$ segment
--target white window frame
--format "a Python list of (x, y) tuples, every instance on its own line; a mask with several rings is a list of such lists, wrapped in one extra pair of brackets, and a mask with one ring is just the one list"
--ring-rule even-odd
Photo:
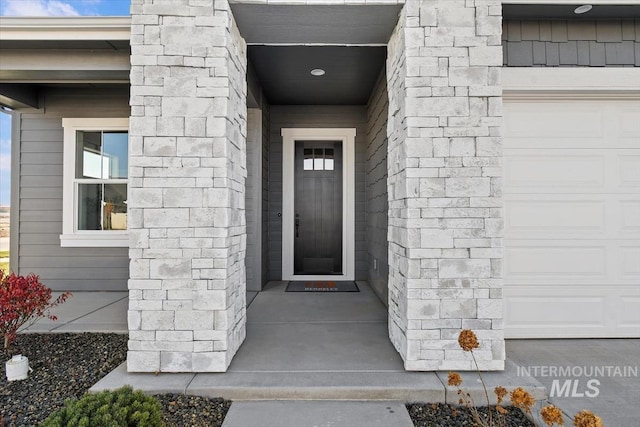
[(62, 125), (64, 129), (63, 172), (63, 233), (60, 237), (61, 247), (129, 247), (128, 231), (122, 230), (77, 230), (77, 189), (75, 176), (76, 170), (76, 148), (78, 131), (129, 131), (129, 118), (62, 118)]
[[(355, 144), (356, 128), (283, 128), (281, 132), (283, 139), (283, 205), (282, 220), (283, 224), (282, 235), (282, 280), (355, 280)], [(294, 275), (294, 218), (295, 214), (294, 193), (294, 178), (295, 142), (305, 140), (320, 141), (324, 140), (333, 141), (343, 141), (343, 232), (342, 238), (343, 252), (343, 275)]]

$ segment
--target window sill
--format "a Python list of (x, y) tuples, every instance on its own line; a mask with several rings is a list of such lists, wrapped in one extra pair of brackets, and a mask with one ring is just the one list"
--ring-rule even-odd
[(129, 247), (129, 238), (127, 233), (119, 233), (114, 235), (94, 234), (64, 234), (60, 236), (61, 247)]

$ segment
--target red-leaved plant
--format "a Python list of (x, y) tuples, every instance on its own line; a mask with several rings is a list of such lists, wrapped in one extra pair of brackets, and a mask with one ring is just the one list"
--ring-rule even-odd
[(4, 349), (8, 352), (9, 346), (16, 337), (19, 330), (30, 326), (41, 318), (46, 317), (55, 321), (57, 317), (50, 314), (50, 309), (66, 301), (71, 293), (65, 292), (52, 301), (52, 290), (41, 283), (38, 276), (32, 273), (26, 276), (20, 276), (13, 273), (7, 275), (0, 269), (0, 331), (4, 338)]

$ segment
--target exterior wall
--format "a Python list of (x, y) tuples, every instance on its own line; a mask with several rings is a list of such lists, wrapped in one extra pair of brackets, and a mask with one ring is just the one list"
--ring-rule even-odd
[(503, 41), (504, 65), (525, 67), (538, 66), (551, 66), (570, 67), (575, 66), (598, 67), (610, 66), (617, 67), (627, 67), (640, 66), (640, 21), (626, 20), (604, 21), (528, 21), (510, 20), (503, 23)]
[(461, 328), (475, 329), (482, 346), (475, 352), (480, 368), (486, 370), (503, 369), (505, 356), (502, 326), (502, 274), (501, 123), (502, 89), (500, 85), (501, 49), (501, 5), (499, 0), (420, 0), (406, 3), (388, 47), (387, 79), (389, 90), (388, 165), (389, 229), (389, 324), (391, 340), (405, 361), (405, 368), (411, 370), (472, 370), (472, 361), (457, 345), (457, 336)]
[(262, 280), (261, 273), (263, 260), (262, 255), (262, 222), (262, 133), (263, 129), (262, 122), (262, 112), (256, 108), (250, 108), (247, 115), (247, 176), (245, 197), (247, 241), (246, 276), (247, 290), (258, 291), (262, 290)]
[(261, 172), (262, 180), (262, 208), (261, 217), (262, 227), (261, 231), (262, 235), (262, 246), (261, 250), (262, 262), (261, 281), (264, 286), (268, 280), (269, 258), (269, 198), (270, 184), (269, 180), (270, 166), (270, 107), (268, 103), (263, 100), (262, 105), (262, 168)]
[(388, 297), (388, 287), (387, 283), (389, 271), (388, 260), (388, 242), (387, 238), (388, 224), (387, 164), (387, 133), (388, 99), (386, 81), (386, 75), (383, 71), (370, 99), (367, 111), (367, 143), (365, 168), (366, 198), (366, 237), (368, 281), (383, 302), (387, 303)]
[(227, 0), (181, 0), (180, 4), (147, 0), (132, 0), (130, 156), (130, 258), (129, 351), (127, 361), (129, 371), (196, 372), (225, 371), (244, 338), (246, 317), (245, 270), (246, 229), (245, 222), (246, 136), (246, 48), (233, 19)]
[(79, 248), (61, 247), (63, 188), (63, 138), (62, 117), (129, 117), (128, 92), (124, 90), (111, 90), (107, 93), (66, 89), (62, 92), (45, 93), (43, 110), (33, 110), (15, 111), (14, 116), (19, 134), (15, 139), (19, 144), (12, 154), (18, 157), (18, 179), (12, 180), (13, 191), (19, 195), (18, 212), (12, 219), (13, 238), (18, 242), (18, 249), (15, 253), (18, 266), (16, 271), (22, 274), (37, 273), (46, 285), (56, 291), (126, 291), (129, 273), (127, 248)]
[(269, 223), (268, 219), (269, 173), (269, 105), (262, 99), (258, 108), (248, 110), (247, 161), (246, 207), (247, 229), (247, 255), (246, 264), (247, 290), (260, 291), (268, 279), (268, 229)]
[(281, 128), (295, 128), (314, 127), (323, 128), (335, 127), (356, 128), (355, 151), (355, 269), (356, 280), (367, 280), (367, 257), (365, 233), (366, 229), (365, 214), (365, 163), (367, 140), (367, 119), (365, 106), (272, 106), (270, 126), (271, 131), (269, 155), (269, 250), (268, 258), (269, 266), (269, 280), (282, 280), (282, 218), (277, 215), (282, 212), (282, 143)]

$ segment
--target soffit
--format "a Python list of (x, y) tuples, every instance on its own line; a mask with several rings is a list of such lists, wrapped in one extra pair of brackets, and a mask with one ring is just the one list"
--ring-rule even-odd
[(243, 37), (248, 44), (357, 44), (386, 44), (397, 22), (402, 5), (298, 5), (232, 4), (231, 9)]
[[(385, 64), (386, 54), (386, 47), (344, 46), (248, 46), (248, 57), (266, 97), (272, 105), (365, 105)], [(310, 70), (320, 68), (326, 71), (325, 76), (317, 77), (311, 75)]]

